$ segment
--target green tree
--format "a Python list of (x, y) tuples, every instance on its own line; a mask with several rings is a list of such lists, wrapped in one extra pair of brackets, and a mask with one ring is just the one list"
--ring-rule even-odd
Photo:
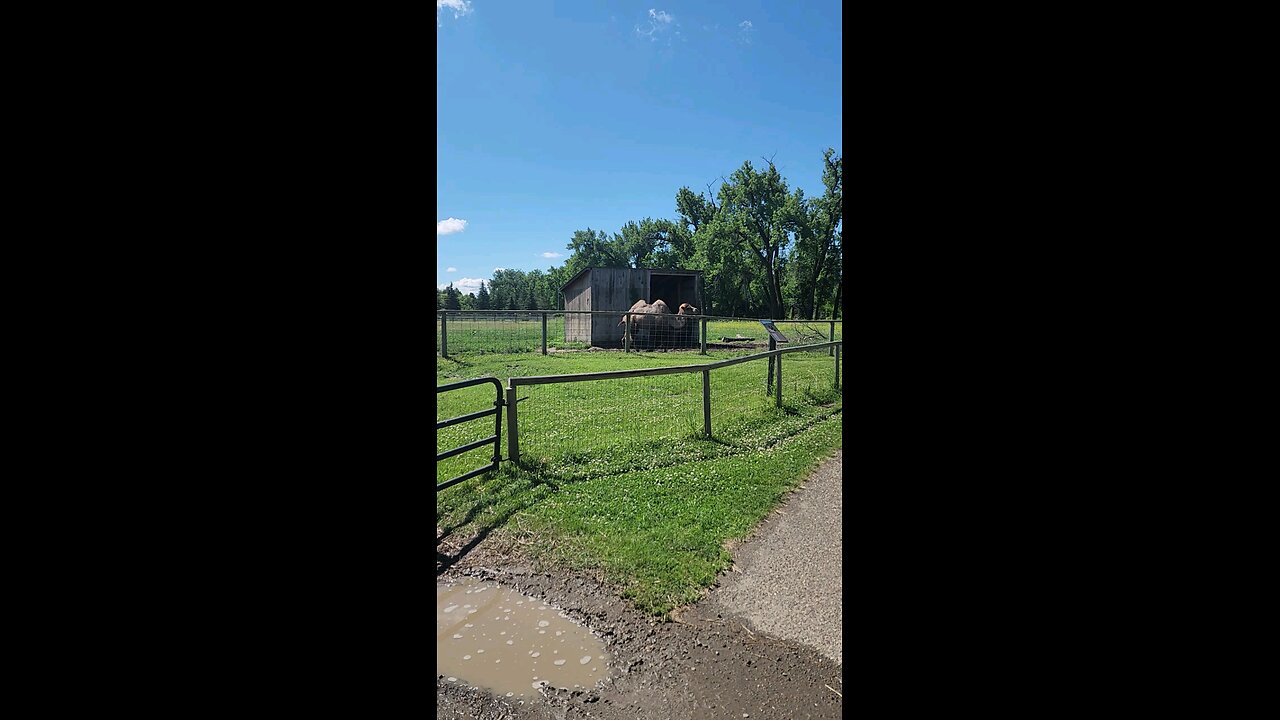
[(587, 267), (630, 267), (620, 238), (611, 238), (603, 231), (595, 231), (588, 229), (575, 231), (566, 247), (572, 252), (566, 264), (571, 277)]
[(771, 161), (765, 171), (757, 171), (748, 160), (724, 182), (716, 193), (696, 194), (684, 186), (676, 194), (677, 210), (685, 227), (692, 233), (695, 252), (695, 268), (704, 270), (704, 278), (717, 314), (748, 315), (766, 314), (776, 318), (786, 318), (782, 288), (786, 263), (786, 249), (791, 243), (802, 216), (803, 194), (799, 190), (793, 195)]
[(455, 290), (451, 282), (446, 289), (446, 310), (460, 310), (461, 308), (459, 296), (459, 292)]
[(550, 298), (547, 289), (546, 275), (539, 269), (534, 269), (525, 274), (528, 295), (526, 299), (526, 306), (530, 309), (541, 310), (554, 306), (548, 302)]
[(491, 309), (490, 295), (487, 289), (484, 281), (482, 281), (476, 298), (476, 309), (481, 310), (487, 310)]
[(530, 274), (523, 271), (511, 269), (495, 270), (490, 284), (491, 304), (494, 309), (528, 309), (528, 304), (531, 279)]
[(637, 268), (674, 268), (686, 266), (692, 258), (693, 250), (690, 236), (680, 224), (666, 219), (654, 219), (647, 217), (638, 223), (631, 221), (624, 225), (619, 233), (614, 236), (614, 246), (620, 249), (627, 266)]
[(835, 155), (834, 148), (824, 151), (822, 180), (825, 194), (802, 204), (788, 288), (788, 294), (797, 317), (814, 320), (837, 290), (837, 285), (841, 280), (840, 251), (843, 202), (842, 193), (842, 157)]
[(803, 213), (803, 193), (798, 191), (794, 196), (772, 162), (767, 160), (767, 169), (758, 172), (747, 160), (719, 189), (719, 210), (713, 225), (740, 249), (745, 248), (762, 271), (769, 314), (776, 318), (786, 317), (781, 287), (782, 269), (786, 251)]
[(566, 266), (559, 266), (549, 269), (546, 275), (546, 280), (548, 308), (560, 310), (564, 310), (563, 294), (562, 296), (561, 289), (572, 276), (568, 274)]

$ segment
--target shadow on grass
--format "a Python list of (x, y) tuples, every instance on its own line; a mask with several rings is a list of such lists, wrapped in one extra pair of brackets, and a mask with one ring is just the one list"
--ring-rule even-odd
[[(516, 514), (530, 507), (550, 493), (557, 492), (558, 486), (554, 480), (532, 473), (521, 463), (514, 468), (505, 466), (494, 475), (484, 479), (483, 486), (473, 500), (468, 503), (461, 519), (450, 524), (437, 538), (437, 577), (471, 552), (495, 530), (504, 525)], [(466, 528), (475, 524), (474, 533), (465, 544), (450, 553), (440, 551), (439, 546), (461, 528)], [(487, 511), (499, 507), (504, 508), (499, 512), (478, 522), (478, 518)], [(497, 488), (495, 492), (488, 492), (491, 487)]]
[[(716, 437), (690, 437), (680, 442), (655, 441), (634, 443), (592, 453), (574, 451), (546, 460), (505, 461), (498, 472), (481, 478), (464, 503), (448, 512), (451, 517), (461, 517), (442, 530), (437, 540), (437, 577), (469, 554), (496, 530), (503, 526), (515, 515), (560, 490), (562, 485), (633, 472), (652, 470), (756, 452), (762, 447), (772, 447), (841, 412), (840, 407), (828, 412), (816, 414), (776, 435), (753, 439)], [(440, 545), (463, 528), (475, 533), (458, 549), (441, 552)], [(777, 417), (796, 416), (800, 413), (774, 409)], [(465, 483), (454, 488), (467, 488)]]

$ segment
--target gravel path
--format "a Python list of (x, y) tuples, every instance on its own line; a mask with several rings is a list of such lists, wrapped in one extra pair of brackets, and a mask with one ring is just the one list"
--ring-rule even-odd
[(842, 449), (818, 468), (787, 500), (754, 535), (734, 551), (738, 572), (729, 572), (707, 599), (732, 613), (746, 618), (756, 630), (809, 645), (836, 663), (842, 664)]

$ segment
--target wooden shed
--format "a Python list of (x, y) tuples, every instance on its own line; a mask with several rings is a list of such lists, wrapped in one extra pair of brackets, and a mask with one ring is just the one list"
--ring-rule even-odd
[[(703, 272), (699, 270), (631, 268), (586, 268), (569, 280), (562, 289), (565, 311), (609, 311), (609, 315), (565, 313), (565, 341), (585, 342), (598, 347), (622, 347), (624, 327), (618, 322), (637, 300), (651, 302), (661, 298), (674, 313), (681, 303), (688, 302), (705, 314), (703, 299)], [(680, 346), (698, 345), (698, 335), (692, 322)]]

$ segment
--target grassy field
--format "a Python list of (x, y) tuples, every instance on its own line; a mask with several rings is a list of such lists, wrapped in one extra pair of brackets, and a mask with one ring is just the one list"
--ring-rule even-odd
[[(495, 543), (520, 545), (535, 560), (598, 573), (643, 610), (660, 615), (696, 599), (730, 560), (724, 544), (749, 532), (794, 485), (841, 444), (841, 394), (832, 388), (834, 359), (823, 353), (791, 353), (783, 357), (783, 408), (776, 408), (766, 389), (767, 362), (754, 361), (711, 372), (712, 440), (702, 438), (701, 373), (519, 388), (521, 463), (502, 462), (500, 471), (463, 482), (437, 494), (437, 523), (447, 534), (490, 536)], [(741, 355), (731, 351), (714, 351), (704, 357), (695, 352), (658, 353), (581, 352), (550, 355), (486, 354), (471, 358), (437, 359), (437, 386), (460, 379), (490, 375), (504, 382), (511, 376), (549, 375), (704, 363)], [(494, 389), (488, 385), (445, 394), (439, 398), (437, 420), (493, 406)], [(437, 452), (493, 433), (493, 420), (489, 418), (437, 431)], [(485, 464), (492, 447), (475, 450), (438, 464), (437, 482)], [(503, 457), (507, 454), (504, 416)]]

